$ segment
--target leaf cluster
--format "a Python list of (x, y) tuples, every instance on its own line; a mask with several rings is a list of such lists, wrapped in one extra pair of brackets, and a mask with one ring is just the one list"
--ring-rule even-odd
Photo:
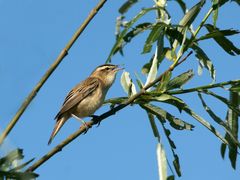
[(31, 172), (23, 172), (23, 169), (35, 159), (32, 159), (24, 163), (20, 164), (19, 162), (24, 158), (22, 149), (17, 149), (10, 152), (5, 156), (0, 158), (0, 179), (5, 180), (3, 179), (9, 180), (7, 179), (16, 180), (29, 180), (34, 179), (39, 176), (35, 173)]

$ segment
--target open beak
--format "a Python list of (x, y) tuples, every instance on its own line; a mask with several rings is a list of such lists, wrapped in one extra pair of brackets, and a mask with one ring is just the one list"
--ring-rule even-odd
[(124, 69), (124, 67), (120, 67), (123, 65), (116, 65), (115, 71), (119, 71)]

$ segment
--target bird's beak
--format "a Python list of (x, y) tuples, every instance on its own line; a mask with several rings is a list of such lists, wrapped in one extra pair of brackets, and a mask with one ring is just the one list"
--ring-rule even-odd
[(115, 71), (119, 71), (124, 69), (124, 67), (120, 67), (123, 65), (116, 65)]

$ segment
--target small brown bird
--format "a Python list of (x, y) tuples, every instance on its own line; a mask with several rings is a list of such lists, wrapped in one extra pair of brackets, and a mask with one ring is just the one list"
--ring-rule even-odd
[(67, 96), (59, 112), (55, 117), (56, 123), (53, 131), (48, 142), (49, 145), (56, 135), (67, 120), (71, 117), (81, 120), (85, 125), (86, 123), (80, 118), (87, 117), (93, 115), (96, 110), (103, 104), (106, 94), (113, 83), (115, 79), (117, 72), (122, 69), (117, 65), (107, 64), (103, 64), (105, 65), (98, 66), (91, 74), (88, 78), (81, 82), (72, 89)]

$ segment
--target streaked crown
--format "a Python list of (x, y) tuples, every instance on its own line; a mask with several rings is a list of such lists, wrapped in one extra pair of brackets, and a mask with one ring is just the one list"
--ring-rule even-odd
[(106, 64), (104, 64), (99, 66), (92, 72), (91, 76), (94, 77), (96, 77), (100, 79), (104, 82), (106, 86), (112, 86), (110, 85), (114, 82), (116, 74), (119, 70), (121, 70), (118, 65)]

